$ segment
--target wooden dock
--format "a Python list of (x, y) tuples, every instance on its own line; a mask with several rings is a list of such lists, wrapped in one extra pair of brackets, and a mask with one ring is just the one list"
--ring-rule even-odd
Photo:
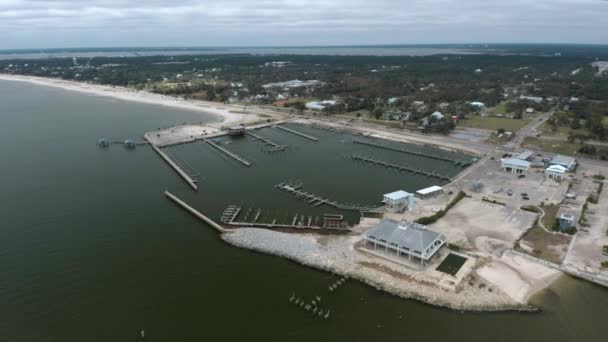
[(253, 218), (249, 221), (248, 218), (253, 211), (251, 208), (247, 209), (245, 215), (237, 221), (236, 219), (239, 213), (243, 211), (241, 207), (236, 205), (230, 205), (223, 211), (221, 222), (227, 226), (264, 228), (275, 229), (303, 229), (320, 230), (324, 229), (343, 230), (347, 230), (348, 226), (344, 222), (343, 216), (338, 214), (326, 214), (321, 218), (296, 214), (290, 224), (284, 224), (278, 223), (275, 217), (271, 223), (259, 222), (262, 211), (261, 209), (257, 209)]
[(252, 163), (235, 153), (230, 151), (210, 140), (205, 138), (202, 138), (202, 140), (211, 146), (222, 152), (231, 158), (248, 167), (252, 165)]
[(197, 184), (197, 180), (192, 176), (191, 176), (185, 171), (165, 153), (153, 144), (149, 144), (152, 146), (153, 150), (157, 152), (161, 157), (164, 160), (168, 163), (171, 168), (173, 168), (196, 192), (198, 189)]
[(287, 145), (280, 145), (265, 137), (257, 135), (250, 131), (246, 131), (246, 134), (252, 137), (256, 140), (263, 142), (266, 145), (270, 147), (267, 151), (270, 152), (274, 152), (283, 151), (289, 146)]
[(443, 180), (450, 181), (451, 178), (435, 172), (431, 172), (420, 169), (416, 169), (401, 165), (368, 157), (353, 154), (351, 156), (354, 160), (358, 160), (370, 163), (374, 165), (384, 166), (384, 167), (396, 169), (400, 171), (406, 171), (415, 174), (420, 174), (424, 175), (428, 177), (435, 178)]
[(284, 182), (283, 183), (277, 184), (275, 188), (292, 194), (296, 197), (305, 199), (309, 204), (315, 207), (322, 205), (328, 205), (341, 210), (364, 211), (372, 211), (378, 208), (373, 207), (365, 206), (343, 204), (320, 196), (318, 195), (301, 190), (302, 186), (300, 185), (295, 185)]
[(278, 125), (277, 125), (273, 127), (275, 127), (282, 130), (305, 138), (316, 142), (317, 140), (318, 142), (318, 138), (302, 133), (289, 128)]
[(216, 230), (221, 233), (228, 232), (225, 228), (218, 224), (214, 221), (199, 212), (184, 202), (168, 191), (165, 191), (165, 196), (192, 214), (200, 219), (204, 222), (209, 225)]
[(444, 161), (452, 163), (457, 166), (467, 166), (471, 164), (471, 161), (467, 161), (457, 160), (450, 158), (417, 151), (407, 150), (375, 143), (361, 140), (354, 139), (352, 143), (364, 145), (372, 147), (384, 149), (417, 156), (438, 160)]

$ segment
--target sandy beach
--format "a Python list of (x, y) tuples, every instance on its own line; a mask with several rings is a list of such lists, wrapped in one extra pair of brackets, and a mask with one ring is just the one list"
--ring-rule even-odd
[(231, 125), (237, 123), (254, 122), (260, 120), (259, 116), (255, 114), (245, 114), (241, 112), (245, 109), (241, 106), (227, 105), (214, 102), (194, 100), (190, 100), (137, 90), (125, 87), (101, 85), (82, 82), (32, 76), (0, 74), (0, 80), (24, 82), (39, 85), (52, 87), (99, 96), (109, 97), (126, 101), (132, 101), (142, 103), (165, 106), (178, 109), (195, 111), (214, 116), (218, 118), (210, 125), (215, 127)]

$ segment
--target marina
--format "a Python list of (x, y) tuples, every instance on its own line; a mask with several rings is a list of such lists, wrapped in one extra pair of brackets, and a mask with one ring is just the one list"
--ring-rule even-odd
[[(402, 300), (354, 279), (329, 291), (339, 277), (333, 273), (305, 267), (280, 257), (238, 248), (224, 243), (208, 225), (162, 193), (165, 189), (189, 206), (219, 224), (225, 207), (236, 203), (254, 216), (262, 208), (258, 221), (284, 211), (290, 224), (294, 217), (324, 216), (328, 206), (312, 207), (301, 199), (278, 192), (272, 186), (287, 179), (301, 179), (309, 193), (322, 193), (341, 202), (374, 203), (380, 194), (402, 188), (410, 192), (434, 185), (438, 180), (421, 175), (376, 171), (335, 156), (351, 156), (353, 143), (343, 143), (329, 131), (318, 131), (319, 143), (305, 145), (297, 154), (298, 140), (279, 140), (272, 134), (279, 129), (265, 128), (259, 134), (293, 147), (294, 153), (269, 154), (260, 151), (259, 145), (241, 138), (231, 141), (230, 150), (268, 167), (235, 167), (207, 148), (186, 143), (161, 149), (169, 155), (177, 155), (195, 169), (205, 170), (204, 191), (194, 192), (166, 166), (153, 149), (142, 148), (130, 153), (117, 153), (95, 147), (92, 143), (104, 132), (112, 132), (118, 137), (138, 137), (143, 132), (185, 121), (200, 122), (202, 114), (170, 110), (165, 108), (68, 93), (40, 86), (0, 84), (0, 98), (7, 109), (0, 128), (6, 165), (2, 170), (8, 200), (0, 210), (6, 221), (1, 232), (3, 279), (0, 288), (0, 330), (5, 341), (76, 341), (85, 336), (92, 341), (139, 339), (141, 330), (149, 340), (188, 340), (201, 338), (200, 320), (208, 322), (204, 335), (213, 340), (240, 340), (245, 331), (251, 339), (268, 339), (267, 330), (259, 328), (273, 322), (273, 334), (295, 341), (326, 340), (393, 340), (397, 336), (435, 340), (446, 339), (446, 329), (432, 329), (437, 325), (449, 327), (450, 338), (475, 342), (503, 336), (524, 341), (547, 339), (601, 341), (605, 338), (601, 328), (608, 303), (605, 288), (566, 276), (531, 300), (543, 310), (534, 314), (503, 312), (480, 314), (441, 309), (412, 300)], [(460, 171), (451, 164), (426, 158), (416, 166), (454, 177)], [(268, 245), (280, 243), (309, 257), (318, 252), (300, 244), (262, 239)], [(378, 149), (373, 158), (405, 164), (397, 152)], [(30, 124), (42, 117), (53, 117), (43, 127)], [(289, 299), (293, 292), (305, 305), (296, 307)], [(20, 133), (15, 127), (29, 128), (37, 139)], [(36, 194), (24, 201), (12, 195), (19, 193)], [(75, 183), (71, 171), (78, 171), (82, 177)], [(355, 212), (335, 212), (346, 219)], [(57, 199), (57, 193), (64, 194), (70, 203)], [(65, 129), (78, 133), (78, 138), (65, 134)], [(103, 324), (103, 333), (90, 334)], [(36, 207), (36, 215), (23, 215)], [(340, 251), (330, 258), (344, 258)], [(234, 235), (234, 227), (222, 235)], [(350, 326), (346, 329), (335, 329), (331, 326)], [(69, 219), (58, 220), (58, 213)], [(46, 177), (37, 175), (43, 168)]]

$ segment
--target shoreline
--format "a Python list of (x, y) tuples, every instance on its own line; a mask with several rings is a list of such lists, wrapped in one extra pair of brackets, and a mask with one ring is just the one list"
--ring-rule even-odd
[[(282, 258), (306, 267), (347, 277), (361, 282), (378, 290), (403, 299), (415, 300), (428, 305), (445, 309), (470, 312), (539, 312), (541, 309), (528, 303), (519, 303), (498, 291), (492, 293), (469, 287), (463, 288), (456, 292), (443, 289), (433, 284), (427, 284), (424, 279), (419, 279), (414, 275), (405, 273), (401, 274), (398, 266), (381, 269), (370, 268), (366, 263), (369, 258), (355, 249), (342, 249), (334, 255), (328, 255), (330, 248), (319, 247), (314, 235), (294, 237), (284, 233), (255, 228), (240, 228), (237, 230), (220, 234), (221, 240), (233, 246)], [(298, 246), (296, 248), (284, 247), (286, 245)], [(275, 241), (273, 246), (267, 241)], [(277, 239), (280, 243), (276, 244)]]
[(211, 125), (218, 126), (230, 125), (246, 121), (254, 121), (259, 119), (257, 115), (236, 113), (235, 111), (243, 110), (243, 108), (209, 101), (191, 100), (153, 93), (143, 90), (137, 90), (120, 86), (111, 86), (75, 81), (34, 76), (6, 74), (0, 73), (0, 81), (7, 81), (22, 82), (88, 94), (92, 95), (112, 98), (120, 100), (168, 107), (182, 110), (195, 111), (212, 117)]

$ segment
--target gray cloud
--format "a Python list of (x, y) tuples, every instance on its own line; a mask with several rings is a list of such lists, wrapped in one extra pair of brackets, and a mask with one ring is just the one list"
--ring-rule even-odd
[(388, 0), (182, 0), (0, 0), (0, 48), (99, 46), (196, 46), (350, 44), (495, 42), (559, 42), (608, 43), (608, 2), (601, 0)]

